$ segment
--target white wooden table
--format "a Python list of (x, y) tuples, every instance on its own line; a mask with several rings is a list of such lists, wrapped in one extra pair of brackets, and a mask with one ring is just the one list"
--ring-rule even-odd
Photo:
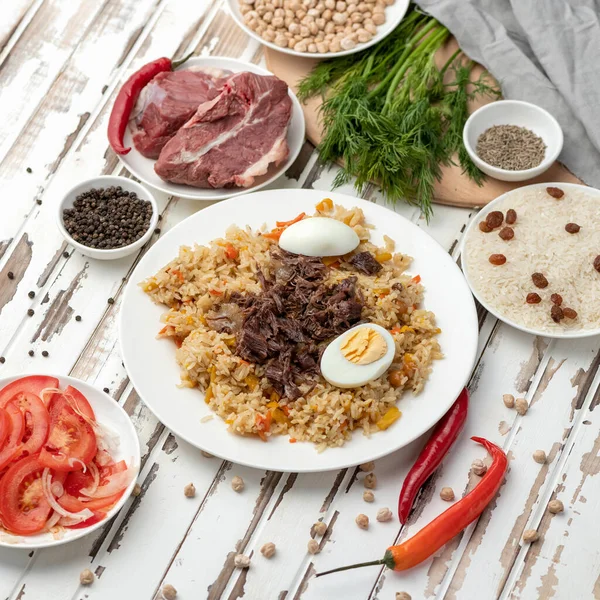
[[(60, 195), (77, 180), (98, 174), (124, 173), (106, 142), (107, 117), (117, 87), (134, 69), (157, 56), (180, 56), (191, 50), (203, 55), (224, 55), (261, 63), (262, 49), (238, 30), (220, 0), (4, 0), (0, 15), (0, 336), (0, 376), (47, 371), (70, 374), (106, 388), (131, 416), (142, 444), (141, 496), (130, 499), (117, 518), (97, 533), (65, 546), (34, 552), (0, 548), (0, 598), (25, 600), (158, 598), (163, 583), (175, 585), (181, 600), (211, 598), (266, 600), (393, 599), (399, 590), (420, 598), (541, 598), (572, 599), (600, 598), (598, 512), (600, 505), (600, 403), (600, 340), (553, 341), (520, 333), (482, 312), (478, 362), (470, 384), (472, 403), (466, 431), (421, 495), (409, 525), (375, 522), (377, 508), (388, 506), (394, 513), (401, 482), (424, 440), (377, 462), (376, 503), (364, 504), (362, 476), (353, 469), (313, 475), (267, 473), (203, 457), (199, 451), (174, 437), (144, 406), (129, 382), (119, 354), (116, 318), (125, 281), (139, 257), (110, 262), (88, 260), (64, 244), (53, 221)], [(409, 537), (448, 506), (438, 497), (442, 486), (451, 486), (459, 497), (475, 483), (468, 473), (472, 460), (483, 456), (481, 448), (468, 440), (475, 433), (502, 445), (512, 458), (507, 481), (479, 521), (443, 548), (436, 557), (402, 575), (372, 567), (316, 580), (313, 572), (349, 563), (377, 558), (396, 540)], [(394, 209), (425, 229), (453, 255), (473, 211), (438, 206), (428, 225), (412, 207), (399, 206)], [(335, 173), (318, 165), (314, 149), (307, 143), (297, 163), (272, 187), (299, 187), (329, 190)], [(159, 194), (163, 232), (205, 205)], [(317, 556), (306, 554), (312, 524), (321, 518), (330, 526)], [(503, 405), (502, 393), (526, 396), (532, 407), (523, 418)], [(253, 556), (249, 571), (234, 569), (233, 557), (238, 551)], [(537, 527), (542, 539), (531, 547), (521, 542), (522, 532)], [(552, 517), (545, 508), (551, 498), (561, 498), (566, 512)], [(79, 572), (90, 567), (98, 577), (90, 587), (79, 586)], [(277, 544), (277, 556), (267, 561), (258, 550), (268, 540)], [(371, 516), (369, 531), (360, 530), (353, 521), (361, 511)], [(546, 450), (550, 461), (542, 467), (531, 459), (536, 448)], [(239, 495), (229, 485), (235, 474), (243, 477), (247, 488)], [(182, 488), (189, 482), (196, 484), (196, 498), (185, 499)], [(374, 188), (365, 197), (380, 202)]]

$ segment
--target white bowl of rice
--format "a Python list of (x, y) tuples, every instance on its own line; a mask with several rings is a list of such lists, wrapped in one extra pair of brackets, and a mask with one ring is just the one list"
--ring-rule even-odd
[[(504, 194), (493, 201), (477, 214), (468, 227), (462, 240), (461, 257), (463, 271), (474, 295), (485, 308), (499, 319), (516, 328), (535, 335), (557, 338), (576, 338), (600, 335), (600, 196), (600, 191), (583, 185), (560, 183), (544, 183), (523, 187)], [(490, 215), (499, 211), (504, 215), (502, 224), (485, 233)], [(510, 208), (516, 212), (516, 222), (507, 225), (507, 213)], [(541, 287), (534, 283), (533, 274), (542, 275)], [(490, 258), (501, 254), (506, 261), (502, 264), (492, 264), (503, 259)], [(499, 233), (508, 227), (513, 233), (503, 231), (504, 240)]]

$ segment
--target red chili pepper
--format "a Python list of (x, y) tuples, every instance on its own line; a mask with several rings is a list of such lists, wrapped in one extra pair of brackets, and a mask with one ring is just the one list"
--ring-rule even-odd
[(425, 560), (464, 529), (481, 514), (488, 504), (493, 500), (502, 484), (508, 464), (506, 455), (501, 448), (485, 439), (478, 437), (470, 438), (483, 445), (492, 456), (493, 460), (491, 465), (473, 490), (445, 511), (411, 538), (401, 544), (389, 547), (386, 551), (383, 558), (379, 560), (343, 567), (316, 574), (318, 576), (359, 567), (375, 565), (384, 565), (396, 571), (402, 571), (413, 567)]
[(401, 523), (405, 525), (417, 494), (424, 483), (438, 467), (449, 450), (456, 440), (464, 425), (468, 411), (468, 393), (465, 387), (450, 409), (438, 423), (428, 441), (405, 479), (400, 493), (398, 507), (398, 515)]
[(132, 148), (125, 148), (123, 144), (124, 133), (132, 110), (141, 91), (158, 73), (174, 70), (188, 60), (192, 53), (177, 62), (165, 57), (160, 58), (145, 65), (129, 77), (120, 89), (112, 109), (108, 126), (108, 137), (110, 145), (117, 154), (127, 154)]

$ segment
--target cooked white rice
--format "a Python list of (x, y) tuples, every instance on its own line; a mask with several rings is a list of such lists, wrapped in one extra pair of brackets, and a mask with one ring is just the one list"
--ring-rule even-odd
[[(174, 338), (179, 347), (174, 356), (181, 368), (182, 386), (196, 387), (205, 392), (208, 406), (226, 422), (231, 432), (242, 435), (270, 435), (288, 434), (291, 441), (312, 441), (320, 448), (342, 445), (354, 429), (362, 428), (365, 434), (378, 431), (383, 417), (396, 403), (405, 390), (420, 392), (431, 369), (432, 360), (442, 357), (436, 337), (440, 330), (436, 327), (434, 314), (420, 308), (424, 287), (405, 272), (412, 258), (394, 252), (394, 242), (386, 237), (386, 248), (378, 248), (369, 242), (369, 229), (359, 208), (347, 210), (339, 205), (327, 211), (328, 205), (314, 215), (325, 214), (343, 221), (354, 229), (362, 241), (357, 251), (370, 250), (384, 267), (375, 277), (357, 273), (342, 257), (340, 266), (330, 268), (325, 283), (331, 284), (352, 275), (357, 276), (359, 288), (364, 297), (363, 317), (388, 329), (394, 328), (396, 351), (393, 367), (402, 373), (401, 386), (393, 388), (385, 375), (357, 389), (338, 389), (319, 377), (313, 390), (307, 383), (299, 387), (306, 394), (296, 402), (282, 403), (264, 375), (265, 367), (248, 363), (235, 355), (235, 338), (232, 334), (216, 332), (208, 327), (204, 316), (207, 311), (219, 304), (227, 292), (261, 292), (256, 274), (259, 268), (268, 278), (271, 274), (270, 249), (278, 245), (249, 228), (243, 229), (233, 226), (227, 231), (224, 239), (215, 239), (209, 246), (181, 247), (178, 256), (155, 275), (140, 284), (153, 300), (169, 307), (162, 319), (165, 325), (158, 336)], [(272, 421), (269, 433), (265, 434), (257, 428), (257, 422), (269, 414)], [(240, 253), (235, 262), (226, 257), (225, 248), (229, 243)], [(394, 282), (403, 283), (402, 291), (391, 289)]]
[[(513, 227), (515, 234), (513, 240), (505, 241), (498, 236), (498, 230), (485, 234), (477, 226), (470, 228), (461, 260), (474, 290), (486, 304), (501, 315), (522, 326), (550, 332), (600, 328), (600, 274), (593, 267), (594, 258), (600, 254), (600, 196), (580, 189), (564, 188), (565, 195), (559, 201), (548, 194), (544, 187), (516, 190), (492, 209), (504, 212), (511, 208), (517, 212), (517, 221)], [(555, 292), (563, 297), (562, 307), (570, 307), (578, 313), (577, 319), (564, 319), (557, 325), (550, 316), (551, 304), (550, 297)], [(534, 286), (530, 276), (536, 272), (544, 274), (550, 284), (541, 290)], [(490, 254), (504, 254), (508, 260), (504, 265), (494, 266), (489, 261)], [(543, 300), (538, 304), (526, 304), (525, 297), (532, 292), (538, 293)], [(581, 226), (579, 233), (571, 234), (565, 230), (566, 223), (575, 223)], [(486, 218), (488, 210), (477, 216), (477, 224)]]

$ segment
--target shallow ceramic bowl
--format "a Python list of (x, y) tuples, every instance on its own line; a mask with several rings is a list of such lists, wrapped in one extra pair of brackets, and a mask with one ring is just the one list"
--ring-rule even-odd
[[(470, 157), (478, 168), (489, 176), (499, 180), (514, 182), (529, 180), (545, 172), (554, 162), (558, 157), (563, 147), (563, 132), (557, 121), (550, 113), (538, 106), (524, 101), (508, 100), (503, 100), (490, 103), (476, 110), (468, 119), (463, 130), (463, 143)], [(481, 134), (491, 127), (498, 125), (514, 125), (527, 128), (543, 139), (546, 146), (545, 156), (542, 162), (534, 168), (517, 171), (507, 170), (495, 167), (483, 161), (476, 153), (477, 140)]]
[[(66, 193), (58, 208), (57, 219), (58, 228), (67, 242), (85, 255), (95, 259), (106, 260), (119, 259), (138, 251), (151, 237), (157, 225), (159, 213), (156, 200), (149, 190), (134, 180), (118, 176), (98, 176), (77, 184)], [(73, 203), (78, 195), (93, 188), (104, 188), (112, 186), (121, 186), (124, 190), (136, 193), (138, 197), (151, 203), (153, 211), (150, 226), (143, 236), (131, 244), (116, 249), (99, 249), (86, 246), (74, 240), (65, 228), (63, 218), (63, 209), (73, 208)]]
[[(20, 536), (0, 531), (0, 547), (5, 547), (21, 549), (34, 549), (61, 545), (80, 538), (107, 524), (112, 517), (116, 515), (128, 500), (136, 482), (140, 464), (140, 447), (137, 434), (128, 415), (112, 397), (88, 383), (72, 377), (50, 373), (42, 374), (58, 378), (61, 390), (70, 385), (81, 391), (88, 400), (96, 415), (98, 423), (118, 435), (119, 444), (112, 457), (117, 461), (124, 460), (134, 467), (135, 475), (120, 499), (114, 507), (109, 510), (105, 519), (88, 527), (79, 529), (65, 529), (62, 537), (55, 537), (52, 533), (46, 532), (28, 536)], [(33, 374), (29, 373), (0, 379), (0, 389), (15, 380)]]

